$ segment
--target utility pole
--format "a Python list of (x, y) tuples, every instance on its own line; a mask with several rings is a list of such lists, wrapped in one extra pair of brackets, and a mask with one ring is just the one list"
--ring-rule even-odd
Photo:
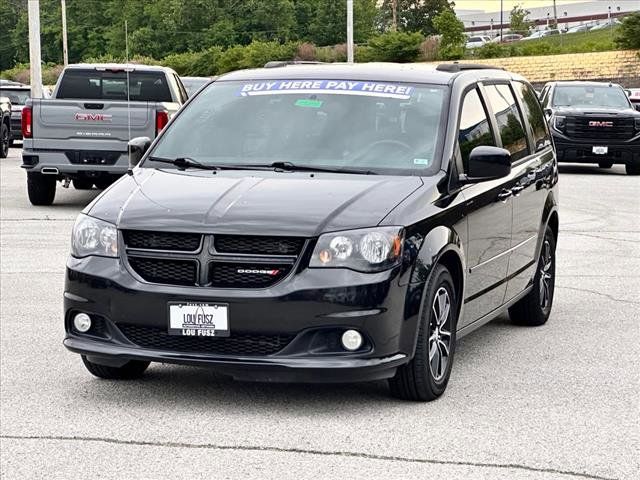
[(558, 29), (558, 24), (557, 9), (556, 0), (553, 0), (554, 21), (554, 28)]
[(354, 62), (354, 50), (353, 27), (353, 0), (347, 0), (347, 60), (350, 64)]
[(397, 0), (391, 0), (392, 12), (392, 31), (397, 31)]
[(503, 0), (501, 0), (500, 5), (500, 43), (504, 42), (503, 41)]
[(67, 33), (66, 10), (66, 0), (61, 0), (62, 24), (62, 29), (63, 51), (63, 55), (64, 65), (67, 66), (68, 64), (68, 54)]
[(40, 25), (39, 12), (39, 0), (28, 0), (29, 45), (30, 65), (30, 73), (31, 95), (34, 98), (42, 98), (43, 94), (42, 82), (41, 63)]

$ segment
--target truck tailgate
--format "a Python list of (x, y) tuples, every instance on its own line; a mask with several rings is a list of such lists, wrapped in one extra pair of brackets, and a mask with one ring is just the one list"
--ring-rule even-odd
[(155, 128), (156, 102), (129, 102), (117, 100), (93, 100), (33, 99), (33, 148), (53, 150), (103, 150), (126, 151), (128, 139), (140, 136), (155, 137)]

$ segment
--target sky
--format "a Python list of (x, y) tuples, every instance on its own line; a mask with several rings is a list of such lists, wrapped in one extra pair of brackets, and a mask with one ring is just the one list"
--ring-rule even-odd
[[(455, 2), (456, 9), (471, 10), (483, 10), (489, 12), (500, 10), (500, 0), (454, 0)], [(553, 0), (503, 0), (504, 5), (503, 6), (505, 11), (509, 11), (517, 4), (521, 5), (525, 8), (540, 7), (551, 5), (553, 5)], [(557, 0), (557, 5), (572, 3), (584, 2), (586, 0)]]

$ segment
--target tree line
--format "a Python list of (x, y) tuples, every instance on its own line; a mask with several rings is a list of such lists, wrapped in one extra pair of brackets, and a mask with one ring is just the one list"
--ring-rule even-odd
[[(125, 19), (127, 23), (129, 55), (159, 59), (188, 52), (201, 52), (214, 47), (223, 51), (255, 42), (271, 42), (281, 44), (306, 42), (319, 47), (344, 43), (346, 36), (346, 0), (79, 0), (66, 0), (67, 14), (69, 61), (74, 62), (103, 57), (125, 58)], [(356, 44), (366, 44), (382, 33), (397, 30), (403, 32), (418, 32), (425, 36), (435, 33), (434, 18), (444, 11), (453, 12), (454, 2), (449, 0), (354, 0), (354, 35)], [(27, 0), (0, 0), (0, 71), (29, 61)], [(57, 64), (62, 62), (61, 5), (59, 0), (40, 0), (41, 41), (43, 62)]]

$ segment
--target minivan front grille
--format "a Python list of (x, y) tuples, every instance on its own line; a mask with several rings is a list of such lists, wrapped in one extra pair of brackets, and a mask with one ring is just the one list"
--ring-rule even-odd
[(271, 287), (284, 279), (293, 269), (304, 248), (305, 239), (294, 237), (230, 235), (132, 230), (122, 230), (122, 236), (125, 246), (126, 258), (130, 267), (142, 280), (153, 283), (170, 285), (224, 288), (254, 289)]
[(295, 335), (267, 334), (257, 334), (234, 332), (228, 337), (197, 337), (169, 335), (165, 329), (153, 327), (129, 324), (117, 324), (118, 328), (129, 341), (141, 347), (182, 352), (197, 352), (211, 354), (242, 356), (262, 356), (275, 354), (288, 345), (293, 339)]
[(586, 139), (607, 140), (611, 139), (618, 140), (629, 140), (639, 133), (635, 129), (634, 118), (630, 117), (567, 117), (565, 121), (566, 123), (565, 132), (568, 137), (579, 139)]

